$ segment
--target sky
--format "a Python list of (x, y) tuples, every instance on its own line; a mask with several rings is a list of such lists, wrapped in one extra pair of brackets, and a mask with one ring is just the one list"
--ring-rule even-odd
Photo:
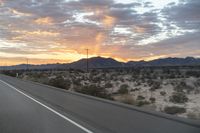
[(111, 57), (120, 61), (141, 60), (151, 60), (159, 58), (176, 57), (188, 57), (186, 56), (200, 57), (200, 0), (0, 0), (0, 65), (12, 65), (26, 63), (27, 58), (31, 64), (63, 63), (72, 62), (86, 57), (86, 49), (89, 49), (89, 56), (92, 57), (96, 56)]

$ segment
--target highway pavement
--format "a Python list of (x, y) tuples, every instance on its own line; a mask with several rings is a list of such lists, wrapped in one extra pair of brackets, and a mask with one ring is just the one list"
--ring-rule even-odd
[(10, 77), (4, 75), (0, 75), (0, 133), (200, 133), (200, 121), (190, 120), (156, 112), (150, 111), (111, 101), (104, 100), (102, 99), (71, 92), (53, 87), (48, 86), (32, 82)]

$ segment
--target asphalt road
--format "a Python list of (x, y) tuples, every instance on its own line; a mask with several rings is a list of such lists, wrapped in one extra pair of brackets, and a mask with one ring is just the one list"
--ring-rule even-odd
[(200, 133), (200, 121), (189, 120), (155, 112), (148, 111), (141, 109), (118, 103), (91, 97), (80, 94), (70, 92), (52, 87), (47, 86), (36, 83), (21, 80), (2, 75), (0, 75), (0, 133)]

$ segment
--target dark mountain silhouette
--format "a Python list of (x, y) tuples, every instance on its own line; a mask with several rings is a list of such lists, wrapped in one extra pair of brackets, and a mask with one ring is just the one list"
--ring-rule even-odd
[(131, 61), (127, 63), (130, 66), (187, 66), (196, 65), (200, 65), (200, 59), (198, 58), (189, 57), (183, 58), (173, 58), (169, 57), (169, 58), (158, 59), (150, 61), (145, 61), (133, 62)]
[[(126, 67), (145, 66), (185, 66), (200, 65), (200, 58), (189, 57), (183, 58), (173, 58), (169, 57), (169, 58), (158, 59), (150, 61), (130, 61), (126, 63), (117, 61), (116, 60), (112, 58), (94, 57), (93, 58), (89, 58), (89, 68), (111, 68)], [(86, 69), (86, 59), (82, 59), (75, 62), (63, 64), (58, 64), (60, 63), (54, 64), (36, 65), (28, 65), (28, 68), (26, 64), (17, 65), (13, 66), (9, 66), (5, 67), (5, 66), (0, 67), (1, 70), (5, 69), (12, 70), (18, 69), (22, 69), (26, 70), (27, 68), (30, 69), (42, 69), (40, 70), (47, 69), (67, 69), (71, 68), (80, 69)]]
[[(87, 61), (89, 62), (89, 67), (92, 68), (106, 68), (110, 67), (108, 68), (113, 67), (121, 67), (126, 63), (120, 62), (119, 62), (111, 58), (110, 58), (95, 57), (91, 58)], [(81, 59), (81, 60), (69, 64), (69, 67), (74, 68), (80, 68), (85, 67), (86, 69), (86, 64), (87, 60), (85, 59)]]

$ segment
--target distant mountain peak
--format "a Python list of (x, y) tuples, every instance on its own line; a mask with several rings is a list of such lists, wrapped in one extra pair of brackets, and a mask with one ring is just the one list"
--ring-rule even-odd
[[(99, 57), (92, 57), (88, 59), (89, 64), (89, 68), (99, 68), (114, 67), (118, 67), (122, 66), (122, 63), (115, 60), (116, 59), (111, 58), (107, 58), (98, 56)], [(86, 58), (82, 59), (78, 61), (71, 63), (69, 65), (70, 68), (81, 68), (86, 67), (86, 59), (84, 59)]]
[[(107, 58), (99, 56), (95, 57), (92, 57), (88, 59), (89, 63), (89, 68), (109, 68), (126, 67), (145, 66), (183, 66), (200, 65), (200, 60), (199, 58), (189, 57), (182, 58), (172, 57), (157, 59), (149, 61), (143, 61), (145, 60), (137, 61), (130, 61), (126, 63), (122, 62), (120, 62), (112, 58)], [(86, 69), (86, 58), (70, 63), (62, 64), (57, 63), (55, 64), (35, 65), (28, 65), (28, 68), (31, 69), (66, 69), (70, 68), (81, 69)], [(21, 64), (19, 65), (11, 66), (7, 66), (6, 69), (10, 70), (21, 69), (27, 69), (27, 65), (25, 64)], [(0, 67), (1, 71), (2, 70), (6, 68), (4, 67)]]

